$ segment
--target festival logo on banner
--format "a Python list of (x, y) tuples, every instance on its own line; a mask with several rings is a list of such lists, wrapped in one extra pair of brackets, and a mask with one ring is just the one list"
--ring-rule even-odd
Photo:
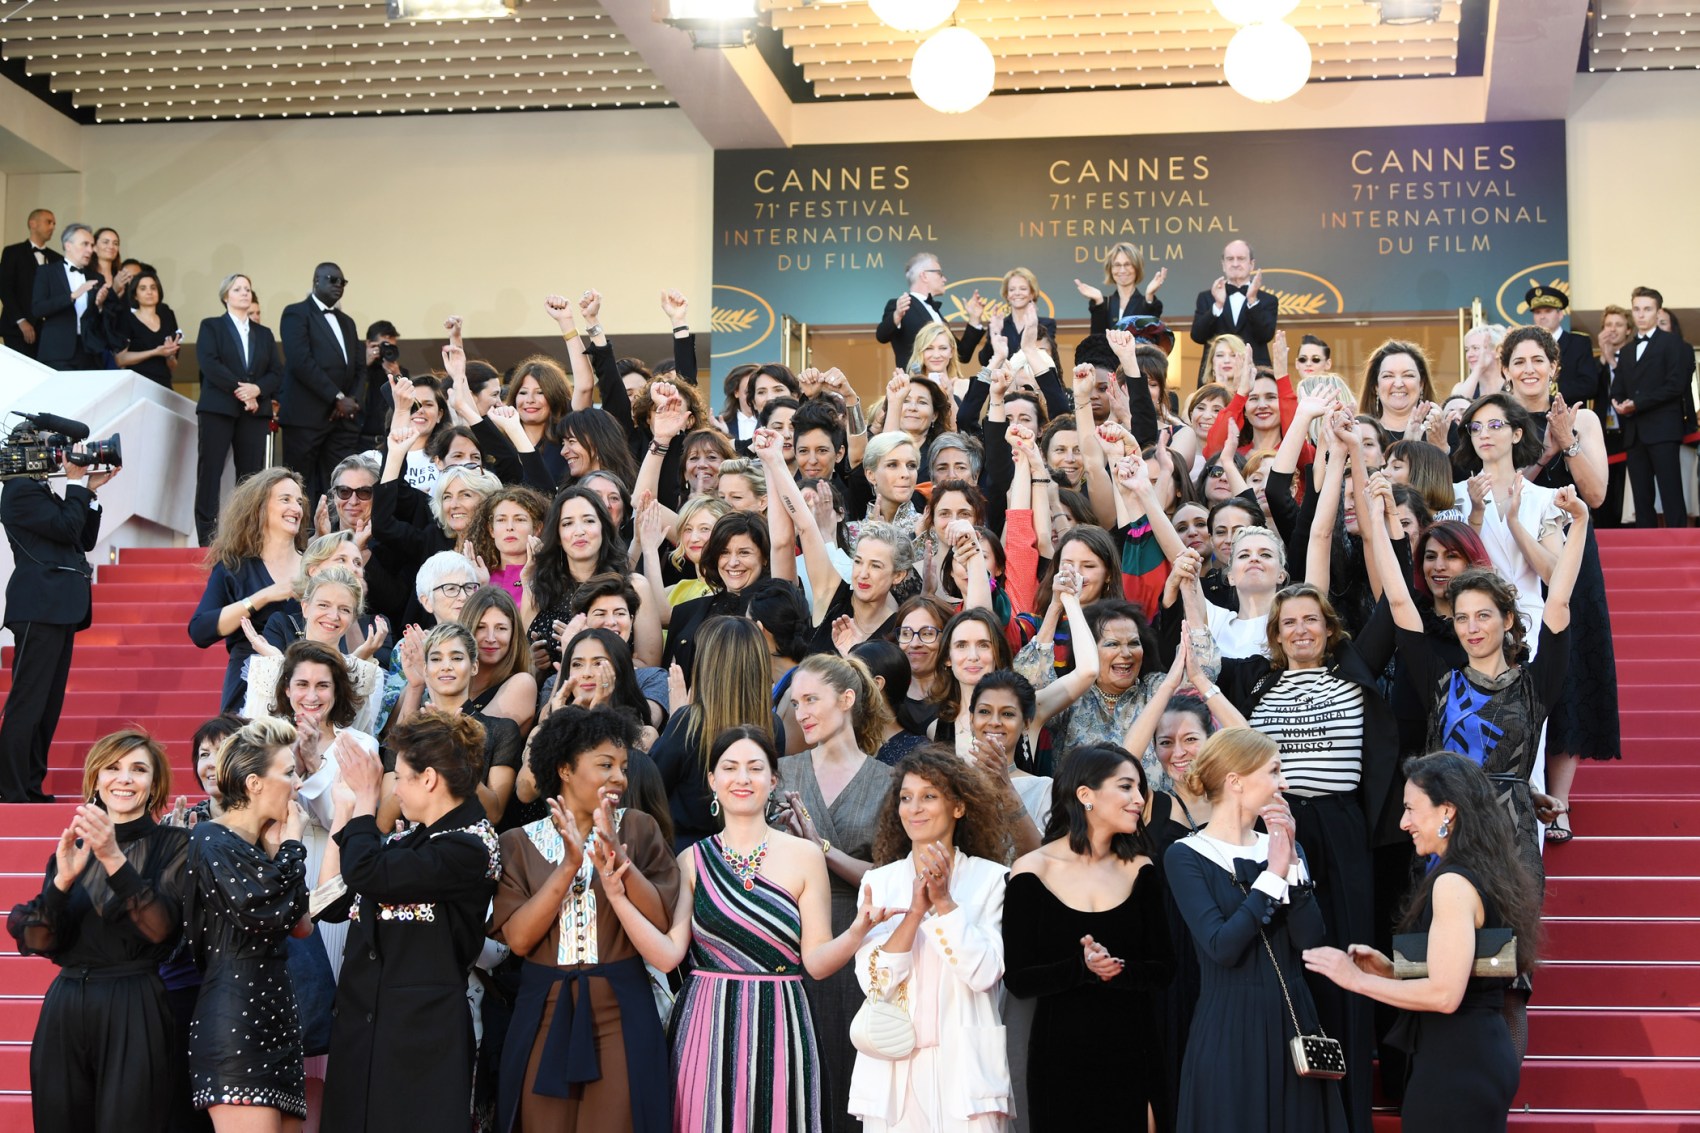
[(716, 359), (731, 357), (755, 350), (773, 335), (777, 327), (777, 320), (773, 307), (766, 299), (752, 291), (731, 285), (715, 284), (713, 290), (710, 325), (714, 350), (711, 357)]
[(1243, 239), (1251, 245), (1284, 318), (1455, 311), (1514, 277), (1519, 282), (1500, 312), (1511, 322), (1526, 279), (1563, 279), (1568, 253), (1564, 123), (1546, 121), (1400, 127), (808, 146), (779, 150), (723, 150), (715, 153), (714, 271), (719, 306), (752, 322), (733, 326), (737, 352), (753, 348), (766, 308), (818, 326), (872, 327), (886, 303), (906, 290), (904, 264), (916, 253), (935, 254), (954, 283), (946, 299), (946, 315), (958, 323), (976, 287), (998, 315), (1002, 274), (1019, 264), (1033, 270), (1043, 290), (1041, 311), (1082, 321), (1088, 312), (1072, 281), (1104, 288), (1103, 260), (1117, 245), (1131, 244), (1143, 259), (1146, 279), (1168, 269), (1161, 295), (1171, 326), (1187, 322), (1196, 296), (1218, 277), (1224, 244)]
[(1561, 290), (1568, 297), (1571, 292), (1567, 259), (1532, 265), (1514, 274), (1501, 283), (1495, 296), (1495, 306), (1503, 323), (1507, 325), (1530, 324), (1529, 309), (1524, 297), (1531, 287), (1544, 286)]

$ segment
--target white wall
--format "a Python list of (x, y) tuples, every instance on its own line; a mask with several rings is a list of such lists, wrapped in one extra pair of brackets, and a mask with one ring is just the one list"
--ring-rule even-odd
[(334, 259), (351, 280), (343, 305), (359, 324), (388, 317), (406, 337), (440, 336), (444, 317), (462, 314), (473, 337), (535, 333), (551, 329), (540, 308), (543, 294), (599, 287), (607, 297), (605, 322), (612, 331), (661, 331), (658, 279), (707, 301), (710, 282), (712, 154), (681, 113), (675, 110), (622, 111), (85, 127), (83, 176), (10, 176), (4, 198), (8, 240), (35, 204), (54, 208), (61, 225), (74, 219), (119, 229), (125, 251), (159, 267), (172, 305), (193, 335), (196, 320), (218, 312), (217, 286), (228, 272), (250, 274), (270, 323), (309, 291), (315, 263)]

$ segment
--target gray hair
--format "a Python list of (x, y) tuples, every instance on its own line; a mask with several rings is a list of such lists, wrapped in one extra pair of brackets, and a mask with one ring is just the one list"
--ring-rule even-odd
[(346, 472), (356, 470), (368, 473), (372, 478), (375, 486), (380, 478), (381, 472), (378, 462), (369, 455), (361, 453), (349, 456), (336, 465), (330, 479), (332, 486)]
[(443, 512), (442, 500), (450, 486), (457, 480), (466, 480), (466, 484), (485, 498), (502, 488), (502, 482), (496, 475), (482, 468), (473, 468), (461, 465), (450, 465), (440, 472), (430, 498), (430, 506), (433, 517), (444, 531), (448, 532)]
[(900, 430), (888, 430), (871, 437), (866, 443), (862, 465), (865, 470), (875, 468), (890, 452), (903, 445), (916, 446), (913, 438), (907, 433)]
[(239, 279), (248, 281), (252, 293), (252, 280), (243, 273), (235, 272), (226, 276), (221, 283), (218, 290), (218, 297), (221, 304), (227, 305), (228, 294), (235, 281)]
[(1470, 338), (1486, 333), (1488, 337), (1490, 345), (1496, 353), (1508, 334), (1508, 329), (1505, 325), (1494, 323), (1485, 323), (1469, 330), (1464, 336), (1464, 342), (1468, 342)]
[(67, 246), (74, 235), (80, 232), (89, 233), (92, 239), (93, 231), (88, 225), (80, 223), (71, 223), (60, 232), (62, 248)]
[(463, 555), (454, 551), (440, 551), (429, 557), (419, 568), (416, 574), (415, 594), (421, 596), (429, 595), (439, 586), (460, 576), (475, 582), (477, 577), (473, 564)]
[(900, 576), (913, 568), (917, 559), (917, 553), (913, 539), (894, 524), (880, 520), (869, 520), (860, 524), (850, 549), (852, 556), (861, 542), (870, 539), (886, 543), (892, 550), (892, 566), (894, 573)]
[(937, 266), (940, 262), (935, 254), (928, 252), (921, 252), (911, 257), (905, 264), (905, 277), (912, 289), (918, 281), (923, 271), (927, 270), (929, 266)]
[(954, 449), (964, 451), (967, 455), (971, 473), (970, 479), (977, 480), (981, 472), (983, 449), (965, 434), (958, 432), (946, 432), (940, 434), (928, 448), (925, 463), (929, 475), (933, 465), (941, 452)]

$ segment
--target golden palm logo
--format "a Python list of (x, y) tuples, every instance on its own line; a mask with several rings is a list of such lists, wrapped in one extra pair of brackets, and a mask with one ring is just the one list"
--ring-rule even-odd
[(713, 336), (711, 357), (717, 359), (746, 353), (757, 348), (774, 333), (778, 321), (772, 305), (760, 295), (745, 288), (724, 284), (714, 284), (710, 309), (709, 329)]
[(1562, 290), (1568, 298), (1572, 292), (1568, 274), (1568, 260), (1542, 262), (1514, 272), (1499, 287), (1494, 304), (1504, 324), (1514, 324), (1527, 318), (1529, 310), (1523, 296), (1530, 287), (1541, 286)]
[(1330, 281), (1319, 275), (1295, 269), (1263, 268), (1260, 293), (1272, 296), (1276, 299), (1279, 316), (1299, 318), (1344, 313), (1343, 293)]
[(1321, 292), (1303, 293), (1291, 292), (1270, 288), (1268, 292), (1276, 297), (1280, 316), (1310, 316), (1324, 313), (1325, 296)]
[(710, 328), (713, 333), (735, 333), (749, 330), (754, 324), (759, 314), (755, 308), (731, 309), (716, 306), (711, 309)]

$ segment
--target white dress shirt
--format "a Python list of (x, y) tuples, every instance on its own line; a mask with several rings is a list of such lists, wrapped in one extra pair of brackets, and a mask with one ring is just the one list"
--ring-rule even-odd
[(347, 347), (342, 334), (341, 327), (336, 317), (336, 309), (326, 305), (314, 295), (312, 300), (318, 305), (326, 320), (336, 343), (346, 362), (348, 358)]
[(227, 316), (234, 325), (241, 347), (245, 373), (250, 361), (250, 321), (233, 313), (227, 313)]

